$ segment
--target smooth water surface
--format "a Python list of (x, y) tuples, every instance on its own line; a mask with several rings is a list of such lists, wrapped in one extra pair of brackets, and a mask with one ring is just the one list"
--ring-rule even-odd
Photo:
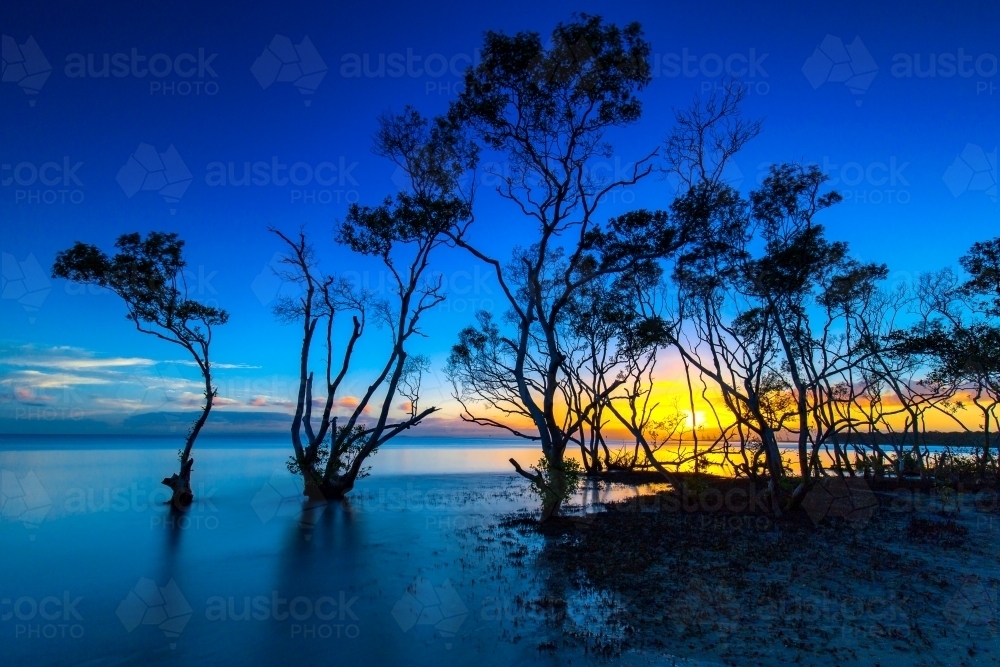
[[(565, 664), (566, 653), (538, 649), (561, 636), (523, 601), (548, 596), (570, 599), (570, 623), (574, 617), (571, 591), (547, 590), (553, 580), (536, 561), (539, 537), (526, 537), (519, 545), (501, 543), (494, 528), (501, 514), (537, 506), (524, 480), (512, 474), (507, 459), (516, 454), (523, 465), (534, 462), (538, 451), (502, 443), (480, 448), (416, 441), (382, 450), (372, 460), (372, 475), (359, 483), (349, 502), (304, 507), (298, 482), (284, 467), (289, 452), (285, 442), (204, 441), (197, 449), (193, 480), (197, 501), (186, 515), (173, 515), (163, 503), (168, 494), (159, 481), (176, 467), (176, 443), (170, 439), (31, 438), (6, 436), (0, 443), (2, 518), (0, 524), (0, 643), (5, 665), (196, 665), (409, 664)], [(636, 490), (593, 485), (580, 492), (577, 511), (596, 511), (598, 503)], [(575, 614), (584, 625), (589, 611)]]

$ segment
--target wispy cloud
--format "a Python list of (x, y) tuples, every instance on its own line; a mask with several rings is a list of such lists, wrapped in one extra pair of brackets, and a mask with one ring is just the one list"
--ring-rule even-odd
[[(210, 362), (213, 369), (259, 369), (263, 367), (262, 366), (239, 363), (230, 363), (214, 362)], [(197, 363), (192, 360), (172, 360), (163, 363), (171, 363), (185, 366), (198, 367)]]
[[(204, 384), (192, 360), (166, 360), (129, 356), (102, 356), (90, 350), (67, 346), (51, 347), (0, 342), (0, 421), (30, 418), (32, 408), (42, 408), (55, 415), (52, 419), (82, 419), (111, 428), (130, 429), (134, 419), (144, 415), (171, 414), (195, 414), (204, 403)], [(272, 377), (248, 380), (240, 370), (256, 371), (261, 367), (249, 364), (222, 362), (213, 364), (214, 368), (237, 371), (216, 379), (219, 392), (214, 402), (213, 420), (223, 419), (222, 415), (237, 415), (247, 424), (255, 413), (274, 421), (278, 415), (291, 415), (295, 407), (294, 399), (298, 378)], [(334, 402), (334, 414), (352, 414), (360, 403), (357, 391), (349, 391)], [(314, 397), (313, 417), (325, 406), (325, 397)], [(371, 416), (370, 405), (362, 414)]]
[(156, 360), (139, 357), (97, 357), (86, 351), (75, 348), (62, 347), (41, 349), (34, 346), (24, 346), (13, 349), (0, 349), (0, 365), (20, 367), (41, 368), (74, 371), (113, 369), (132, 367), (146, 367), (158, 364)]
[(70, 373), (49, 373), (32, 369), (15, 371), (0, 381), (6, 384), (20, 383), (33, 387), (47, 389), (65, 389), (73, 386), (88, 385), (105, 385), (111, 383), (107, 379)]
[(339, 398), (335, 403), (341, 407), (350, 408), (356, 408), (360, 404), (360, 400), (356, 397), (352, 396), (346, 396)]
[(17, 411), (17, 404), (36, 405), (42, 403), (61, 406), (77, 415), (102, 416), (115, 421), (132, 412), (161, 409), (182, 403), (186, 393), (194, 395), (200, 391), (200, 383), (181, 375), (176, 365), (142, 357), (112, 356), (99, 356), (88, 350), (71, 347), (45, 347), (34, 345), (0, 344), (0, 394), (16, 402), (9, 407)]
[[(275, 408), (281, 408), (287, 410), (293, 410), (296, 404), (292, 401), (284, 398), (258, 395), (249, 400), (245, 405), (252, 408), (260, 408), (264, 407)], [(314, 408), (321, 408), (322, 404), (314, 400)]]

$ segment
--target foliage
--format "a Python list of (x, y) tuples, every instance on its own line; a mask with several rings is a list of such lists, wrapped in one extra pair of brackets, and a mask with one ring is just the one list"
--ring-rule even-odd
[(543, 455), (531, 469), (537, 477), (531, 483), (531, 490), (539, 496), (545, 506), (556, 505), (568, 501), (575, 492), (582, 477), (583, 470), (579, 462), (574, 459), (566, 458), (556, 462)]
[(981, 297), (983, 309), (989, 314), (1000, 317), (1000, 236), (987, 241), (976, 242), (965, 255), (959, 259), (960, 265), (971, 277), (959, 288), (964, 295), (972, 297)]
[[(585, 126), (594, 129), (633, 122), (639, 118), (642, 106), (635, 94), (651, 82), (650, 49), (637, 22), (623, 28), (603, 23), (600, 17), (581, 14), (571, 23), (558, 25), (551, 34), (551, 46), (545, 48), (538, 33), (524, 32), (511, 36), (492, 31), (486, 33), (480, 63), (466, 73), (464, 89), (448, 115), (455, 123), (471, 122), (481, 131), (484, 142), (493, 149), (516, 147), (517, 154), (527, 160), (534, 159), (518, 140), (515, 133), (539, 136), (546, 133), (561, 132), (578, 122), (577, 114), (586, 114)], [(508, 107), (516, 104), (527, 112), (512, 123), (507, 113)]]
[[(286, 462), (286, 468), (294, 475), (309, 476), (314, 479), (323, 479), (327, 469), (332, 470), (334, 475), (340, 475), (349, 468), (367, 443), (370, 431), (361, 425), (356, 425), (352, 427), (346, 426), (337, 428), (335, 433), (330, 433), (322, 444), (315, 449), (315, 455), (313, 461), (304, 461), (292, 454)], [(368, 477), (371, 466), (361, 468), (357, 476), (358, 479)], [(379, 448), (375, 447), (366, 456), (374, 455)], [(337, 450), (331, 458), (331, 448)]]
[(123, 234), (115, 243), (118, 252), (111, 258), (95, 246), (77, 242), (69, 249), (58, 253), (53, 268), (53, 277), (94, 285), (109, 289), (122, 298), (128, 309), (128, 316), (142, 331), (144, 325), (151, 324), (158, 328), (148, 332), (186, 345), (208, 341), (211, 326), (224, 324), (229, 320), (226, 311), (200, 303), (188, 298), (183, 272), (186, 265), (183, 255), (184, 242), (174, 233), (154, 232), (143, 239), (139, 233)]

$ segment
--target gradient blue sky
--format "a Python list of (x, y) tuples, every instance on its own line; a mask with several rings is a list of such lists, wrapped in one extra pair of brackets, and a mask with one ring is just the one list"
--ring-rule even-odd
[[(599, 14), (614, 22), (640, 21), (655, 53), (654, 82), (645, 92), (643, 121), (614, 137), (616, 152), (605, 168), (623, 167), (656, 148), (671, 125), (672, 112), (718, 83), (718, 65), (728, 62), (741, 72), (751, 91), (746, 113), (765, 117), (765, 132), (738, 157), (731, 179), (747, 190), (772, 161), (815, 162), (828, 171), (846, 200), (824, 217), (832, 236), (849, 241), (858, 258), (888, 262), (895, 282), (952, 263), (973, 241), (1000, 234), (996, 187), (996, 152), (1000, 136), (1000, 5), (993, 3), (750, 3), (330, 3), (312, 8), (249, 2), (238, 8), (207, 3), (103, 3), (99, 7), (41, 1), (5, 4), (0, 11), (6, 72), (0, 90), (0, 211), (4, 282), (0, 311), (0, 431), (39, 432), (102, 428), (97, 422), (196, 405), (195, 373), (178, 349), (133, 332), (117, 299), (46, 278), (55, 253), (78, 239), (107, 247), (124, 231), (177, 230), (186, 241), (194, 295), (226, 308), (232, 316), (214, 342), (223, 410), (281, 411), (292, 396), (298, 331), (274, 323), (267, 304), (278, 288), (266, 267), (279, 248), (266, 225), (292, 230), (303, 224), (313, 234), (327, 269), (379, 283), (379, 268), (333, 245), (330, 230), (350, 200), (371, 204), (396, 191), (393, 166), (369, 152), (378, 113), (410, 104), (429, 115), (443, 111), (487, 30), (547, 32), (575, 10)], [(447, 403), (441, 368), (448, 348), (477, 308), (501, 309), (497, 286), (469, 255), (444, 251), (435, 260), (451, 291), (449, 301), (426, 319), (427, 338), (415, 346), (435, 361), (427, 398), (432, 403)], [(117, 176), (142, 143), (164, 154), (172, 145), (192, 178), (179, 201), (167, 202), (157, 191), (126, 192), (129, 172)], [(311, 95), (252, 67), (277, 34), (297, 45), (308, 37), (327, 70)], [(499, 256), (530, 235), (531, 225), (482, 187), (474, 238)], [(318, 166), (325, 184), (213, 185), (214, 163), (233, 163), (240, 178), (245, 161)], [(147, 59), (164, 53), (189, 76), (71, 76), (73, 63), (123, 53), (130, 66), (133, 51)], [(672, 196), (668, 184), (651, 179), (608, 202), (606, 215), (637, 207), (667, 207)], [(30, 36), (53, 70), (35, 94), (25, 94), (9, 44), (28, 55)], [(841, 46), (852, 46), (855, 79), (849, 86), (827, 71)], [(361, 351), (352, 388), (358, 389), (379, 358), (375, 344)], [(403, 76), (377, 75), (379, 56), (412, 62)], [(346, 76), (367, 57), (371, 75)], [(198, 72), (199, 50), (209, 67)]]

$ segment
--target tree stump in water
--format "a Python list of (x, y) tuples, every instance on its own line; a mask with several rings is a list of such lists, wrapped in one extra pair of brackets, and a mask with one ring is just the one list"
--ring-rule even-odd
[(193, 494), (190, 481), (194, 458), (190, 458), (182, 464), (180, 474), (175, 473), (171, 477), (163, 479), (162, 483), (172, 489), (172, 496), (169, 502), (174, 507), (178, 509), (187, 509), (193, 502)]

